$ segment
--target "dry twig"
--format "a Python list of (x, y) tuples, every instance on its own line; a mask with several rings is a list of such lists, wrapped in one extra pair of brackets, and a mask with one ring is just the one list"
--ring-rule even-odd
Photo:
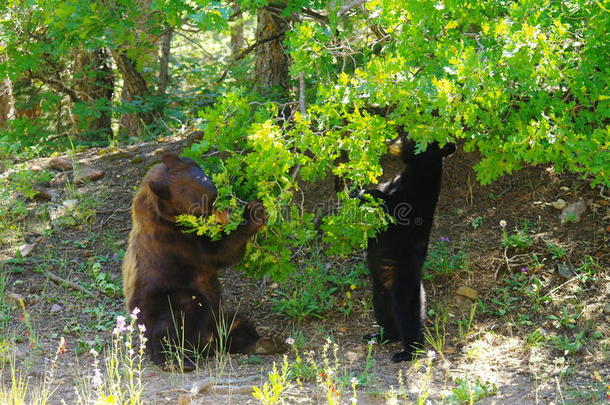
[(43, 273), (52, 281), (59, 285), (63, 285), (71, 289), (75, 290), (80, 291), (92, 297), (98, 296), (97, 294), (87, 289), (76, 283), (58, 276), (51, 272), (47, 271)]

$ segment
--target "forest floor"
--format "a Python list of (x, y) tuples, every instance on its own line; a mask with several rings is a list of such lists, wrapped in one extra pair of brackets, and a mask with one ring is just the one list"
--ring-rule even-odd
[[(299, 268), (317, 271), (351, 276), (349, 283), (322, 284), (336, 288), (332, 296), (316, 299), (307, 288), (318, 284), (301, 277), (284, 287), (267, 280), (247, 278), (237, 269), (227, 269), (222, 275), (226, 307), (239, 310), (255, 321), (261, 334), (291, 337), (296, 341), (285, 356), (293, 371), (280, 397), (287, 403), (350, 403), (355, 397), (360, 404), (405, 403), (448, 403), (517, 404), (610, 403), (610, 197), (574, 175), (558, 175), (543, 167), (525, 169), (485, 187), (477, 183), (472, 168), (477, 156), (460, 151), (446, 160), (442, 194), (433, 231), (426, 277), (428, 342), (423, 356), (411, 363), (394, 364), (390, 360), (398, 344), (369, 345), (360, 338), (374, 326), (364, 252), (345, 258), (325, 257), (322, 248), (299, 257)], [(108, 346), (117, 315), (123, 314), (120, 267), (130, 226), (130, 203), (134, 189), (162, 152), (182, 149), (182, 139), (167, 139), (163, 142), (77, 152), (70, 159), (79, 166), (105, 170), (101, 179), (79, 185), (64, 182), (66, 174), (47, 170), (48, 157), (6, 165), (1, 173), (6, 199), (0, 220), (0, 319), (3, 329), (0, 339), (1, 392), (16, 386), (10, 371), (15, 370), (31, 387), (45, 385), (52, 394), (47, 404), (78, 403), (78, 387), (82, 396), (95, 369), (91, 348), (101, 352)], [(252, 386), (264, 387), (274, 362), (280, 371), (285, 358), (281, 356), (222, 356), (201, 361), (200, 369), (192, 373), (165, 372), (145, 361), (142, 376), (145, 403), (213, 404), (260, 403), (252, 394)], [(560, 222), (562, 201), (569, 205), (583, 200), (587, 208), (579, 222)], [(21, 194), (37, 194), (26, 184), (37, 176), (45, 179), (49, 201), (26, 200)], [(320, 202), (333, 196), (331, 183), (306, 189), (305, 198)], [(326, 307), (324, 315), (306, 317), (308, 305)], [(8, 189), (8, 178), (17, 179), (15, 189)], [(61, 280), (76, 283), (82, 290), (76, 290)], [(67, 344), (56, 354), (62, 336)], [(288, 318), (286, 308), (296, 308)]]

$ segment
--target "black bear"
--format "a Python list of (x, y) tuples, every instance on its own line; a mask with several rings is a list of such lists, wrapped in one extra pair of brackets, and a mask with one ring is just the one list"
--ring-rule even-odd
[[(243, 221), (236, 230), (217, 241), (191, 233), (182, 233), (176, 223), (176, 216), (181, 214), (212, 215), (217, 191), (211, 180), (194, 161), (169, 153), (162, 156), (162, 162), (150, 169), (133, 199), (132, 206), (132, 224), (127, 251), (122, 266), (124, 291), (128, 312), (136, 307), (140, 309), (139, 321), (146, 326), (147, 348), (154, 363), (160, 365), (172, 364), (166, 356), (168, 346), (184, 344), (189, 352), (195, 353), (209, 350), (212, 343), (219, 338), (219, 327), (229, 330), (227, 343), (229, 352), (239, 352), (265, 354), (277, 351), (278, 347), (276, 339), (260, 337), (252, 323), (236, 314), (224, 314), (222, 309), (221, 290), (218, 274), (220, 270), (237, 262), (242, 258), (248, 241), (266, 222), (266, 214), (261, 202), (253, 201), (247, 205)], [(192, 370), (195, 366), (192, 357), (187, 355), (183, 360), (184, 370)]]
[(410, 361), (419, 349), (423, 348), (423, 321), (425, 314), (425, 298), (422, 282), (422, 269), (426, 256), (431, 228), (440, 190), (443, 164), (443, 158), (453, 153), (457, 149), (454, 144), (448, 143), (441, 148), (437, 142), (430, 143), (426, 150), (416, 154), (414, 143), (402, 136), (390, 146), (390, 153), (400, 155), (406, 166), (402, 172), (389, 182), (375, 189), (365, 191), (365, 193), (381, 199), (386, 212), (394, 217), (395, 223), (389, 225), (387, 229), (368, 241), (367, 260), (372, 279), (374, 314), (382, 333), (364, 335), (364, 339), (381, 338), (393, 341), (401, 340), (405, 348), (392, 356), (392, 362)]

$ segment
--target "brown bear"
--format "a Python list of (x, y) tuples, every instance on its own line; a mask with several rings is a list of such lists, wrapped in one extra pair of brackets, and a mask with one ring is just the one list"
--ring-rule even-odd
[[(211, 180), (194, 161), (167, 152), (162, 158), (162, 162), (150, 169), (133, 199), (132, 206), (132, 224), (127, 251), (123, 263), (123, 287), (128, 311), (140, 308), (139, 320), (146, 326), (147, 348), (154, 363), (160, 365), (171, 365), (167, 353), (169, 347), (185, 346), (185, 353), (206, 353), (217, 344), (222, 330), (228, 331), (226, 345), (229, 352), (267, 354), (275, 352), (282, 346), (274, 339), (260, 337), (252, 323), (237, 314), (222, 313), (221, 287), (218, 276), (220, 270), (237, 262), (242, 258), (248, 241), (266, 222), (266, 214), (261, 202), (252, 201), (247, 205), (242, 223), (230, 234), (217, 241), (191, 233), (183, 233), (176, 224), (176, 216), (183, 214), (211, 216), (217, 191)], [(186, 371), (195, 368), (194, 356), (186, 355), (178, 361)]]

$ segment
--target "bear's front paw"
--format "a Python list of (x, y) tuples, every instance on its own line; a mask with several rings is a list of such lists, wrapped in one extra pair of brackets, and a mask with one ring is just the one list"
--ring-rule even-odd
[(245, 218), (248, 224), (252, 226), (255, 230), (259, 229), (267, 223), (267, 214), (264, 205), (259, 200), (250, 201), (246, 207), (245, 214)]
[(396, 353), (392, 356), (392, 362), (397, 363), (401, 362), (410, 361), (414, 359), (417, 355), (417, 352), (412, 352), (408, 350), (403, 350), (403, 351)]
[(260, 337), (254, 345), (249, 351), (253, 354), (266, 355), (286, 352), (288, 349), (288, 345), (282, 340), (276, 337)]

